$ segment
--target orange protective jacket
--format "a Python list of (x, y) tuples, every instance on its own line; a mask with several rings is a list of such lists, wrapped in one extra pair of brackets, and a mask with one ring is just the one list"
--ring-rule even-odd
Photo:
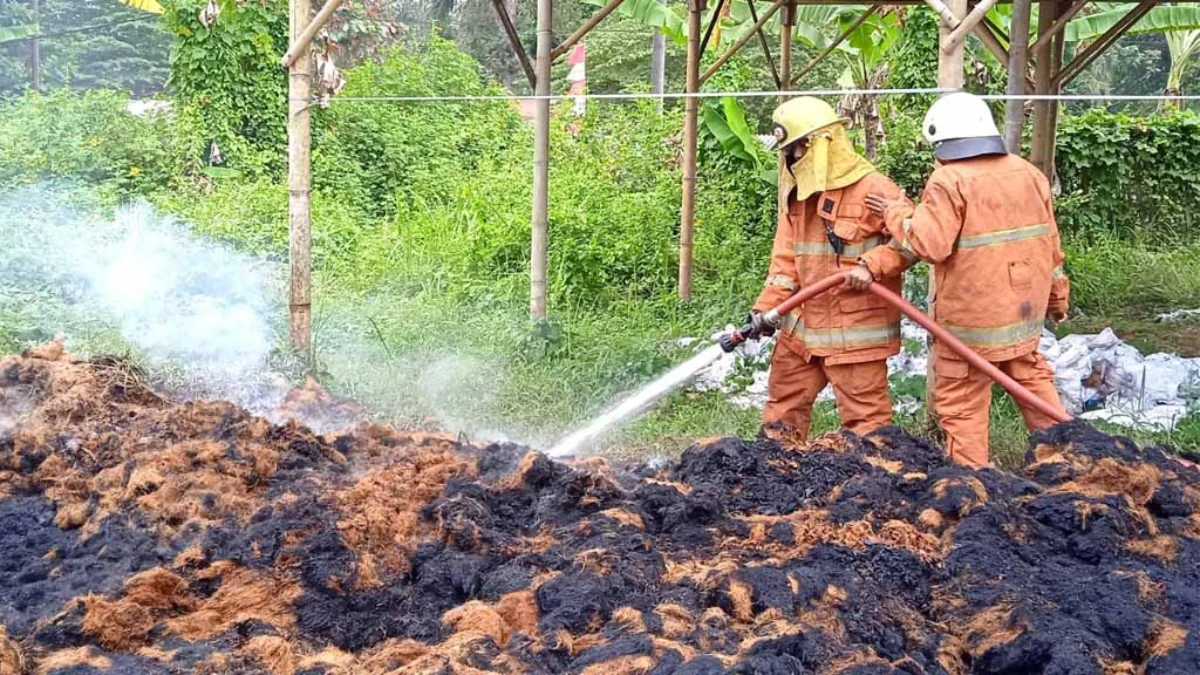
[(1049, 182), (1039, 170), (1017, 155), (987, 156), (950, 162), (937, 168), (929, 179), (919, 205), (894, 204), (884, 216), (893, 239), (888, 246), (864, 254), (864, 261), (873, 272), (891, 269), (902, 260), (924, 260), (932, 264), (931, 311), (937, 321), (989, 361), (1000, 362), (1020, 357), (1037, 350), (1044, 318), (1049, 310), (1067, 312), (1070, 285), (1062, 267), (1064, 257), (1053, 212)]
[[(801, 288), (857, 263), (858, 257), (887, 241), (883, 218), (867, 209), (864, 198), (871, 193), (881, 194), (893, 199), (903, 199), (903, 191), (882, 173), (873, 172), (848, 187), (818, 193), (802, 201), (790, 197), (786, 214), (781, 212), (766, 283), (754, 307), (761, 312), (773, 308)], [(783, 318), (780, 334), (802, 343), (805, 356), (823, 357), (828, 365), (858, 363), (879, 360), (898, 353), (900, 346), (899, 312), (870, 292), (859, 292), (838, 288), (811, 300)], [(909, 263), (897, 255), (879, 263), (877, 278), (896, 293), (900, 291), (900, 274)], [(826, 225), (844, 242), (843, 252), (838, 256), (827, 236)]]

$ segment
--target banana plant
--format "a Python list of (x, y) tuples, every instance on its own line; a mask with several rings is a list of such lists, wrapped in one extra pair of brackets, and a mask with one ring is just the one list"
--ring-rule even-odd
[[(1162, 33), (1167, 41), (1170, 61), (1166, 89), (1168, 93), (1182, 93), (1182, 81), (1189, 68), (1195, 65), (1196, 58), (1200, 51), (1200, 8), (1180, 5), (1161, 5), (1153, 8), (1129, 30), (1128, 34)], [(1067, 42), (1085, 42), (1101, 36), (1137, 5), (1130, 3), (1095, 3), (1098, 11), (1075, 18), (1066, 26), (1064, 37)]]
[[(645, 25), (659, 29), (664, 35), (680, 44), (685, 44), (687, 40), (687, 29), (685, 20), (672, 9), (660, 3), (656, 0), (625, 0), (616, 11), (620, 15), (634, 19)], [(586, 4), (599, 7), (607, 4), (606, 0), (583, 0)]]
[(25, 24), (12, 26), (0, 27), (0, 44), (8, 42), (20, 40), (40, 34), (40, 28), (38, 24)]
[(136, 9), (150, 13), (157, 14), (164, 14), (164, 8), (155, 0), (120, 0), (121, 3)]

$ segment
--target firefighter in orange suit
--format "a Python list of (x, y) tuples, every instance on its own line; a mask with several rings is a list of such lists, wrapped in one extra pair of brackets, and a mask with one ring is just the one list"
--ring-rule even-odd
[[(781, 104), (774, 113), (774, 134), (785, 155), (786, 170), (780, 172), (781, 189), (788, 192), (786, 212), (780, 214), (767, 279), (749, 319), (757, 334), (768, 336), (779, 332), (772, 359), (763, 424), (779, 424), (802, 437), (808, 437), (814, 400), (827, 383), (832, 383), (842, 426), (860, 435), (892, 423), (892, 408), (888, 395), (886, 358), (900, 351), (899, 312), (869, 292), (840, 288), (809, 301), (798, 310), (781, 318), (778, 326), (769, 325), (765, 313), (804, 286), (856, 265), (858, 257), (886, 241), (883, 218), (868, 209), (864, 200), (870, 192), (902, 201), (904, 192), (856, 152), (843, 123), (828, 104), (813, 97), (799, 97)], [(896, 260), (892, 268), (880, 271), (883, 283), (898, 293), (905, 260)]]
[[(1069, 283), (1062, 269), (1064, 258), (1054, 217), (1049, 182), (1039, 170), (1017, 155), (1008, 154), (986, 103), (974, 95), (958, 92), (941, 98), (930, 108), (923, 125), (924, 136), (933, 144), (937, 166), (927, 183), (918, 207), (880, 191), (867, 198), (868, 207), (884, 217), (892, 239), (889, 245), (866, 253), (848, 285), (859, 287), (892, 274), (900, 259), (910, 264), (919, 258), (933, 265), (930, 309), (934, 319), (990, 362), (1049, 403), (1061, 407), (1050, 367), (1037, 349), (1044, 320), (1061, 323), (1068, 309)], [(941, 344), (934, 344), (934, 407), (947, 437), (947, 450), (954, 461), (975, 468), (989, 465), (988, 434), (992, 381)], [(1048, 428), (1055, 420), (1022, 404), (1020, 410), (1029, 429)]]

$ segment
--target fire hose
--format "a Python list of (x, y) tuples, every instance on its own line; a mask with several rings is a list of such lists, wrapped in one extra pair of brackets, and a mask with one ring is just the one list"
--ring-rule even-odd
[[(1017, 400), (1059, 422), (1069, 421), (1073, 418), (1064, 410), (1040, 398), (977, 353), (946, 329), (939, 325), (913, 305), (879, 283), (872, 282), (869, 287), (870, 291), (900, 311), (932, 334), (939, 343), (946, 346), (974, 367), (987, 375)], [(764, 315), (767, 322), (773, 325), (778, 325), (780, 318), (806, 302), (843, 284), (847, 273), (839, 272), (801, 289)], [(755, 329), (750, 323), (722, 337), (720, 341), (722, 348), (729, 353), (738, 345), (755, 336)]]

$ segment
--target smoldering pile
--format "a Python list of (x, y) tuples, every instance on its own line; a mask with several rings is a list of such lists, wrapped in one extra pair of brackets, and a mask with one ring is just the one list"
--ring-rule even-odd
[(714, 673), (1179, 673), (1200, 672), (1200, 473), (1163, 453), (1074, 424), (1037, 436), (1022, 475), (949, 467), (937, 448), (893, 430), (858, 439), (831, 435), (802, 448), (730, 438), (695, 446), (668, 468), (615, 469), (597, 461), (564, 465), (514, 446), (466, 447), (447, 437), (365, 426), (343, 435), (317, 436), (296, 423), (276, 427), (224, 402), (171, 403), (154, 395), (120, 361), (83, 362), (53, 351), (0, 361), (0, 410), (21, 412), (0, 439), (0, 673), (555, 673), (691, 675)]

